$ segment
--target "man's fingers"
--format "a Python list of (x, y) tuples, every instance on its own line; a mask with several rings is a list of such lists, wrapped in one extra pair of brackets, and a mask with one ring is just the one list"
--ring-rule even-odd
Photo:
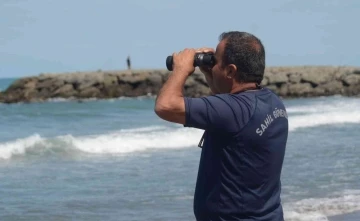
[(207, 53), (212, 52), (213, 54), (214, 50), (214, 49), (206, 47), (201, 47), (203, 48), (199, 48), (195, 51), (198, 53)]
[(214, 49), (205, 47), (201, 48), (195, 49), (190, 48), (186, 48), (181, 51), (177, 52), (174, 52), (173, 55), (177, 55), (182, 54), (186, 52), (190, 52), (194, 51), (196, 53), (206, 53), (210, 52), (214, 53), (215, 52)]
[(204, 51), (204, 48), (199, 48), (195, 50), (197, 51), (195, 52), (200, 53)]

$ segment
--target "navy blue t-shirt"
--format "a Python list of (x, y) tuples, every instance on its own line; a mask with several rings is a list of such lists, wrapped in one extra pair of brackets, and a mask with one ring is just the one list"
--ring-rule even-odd
[(280, 178), (288, 134), (288, 119), (286, 110), (280, 98), (267, 88), (253, 91), (247, 91), (235, 94), (221, 94), (198, 98), (185, 97), (186, 120), (185, 127), (205, 129), (194, 199), (194, 214), (198, 221), (258, 220), (265, 221), (278, 221), (283, 220), (283, 211), (280, 198), (281, 186)]

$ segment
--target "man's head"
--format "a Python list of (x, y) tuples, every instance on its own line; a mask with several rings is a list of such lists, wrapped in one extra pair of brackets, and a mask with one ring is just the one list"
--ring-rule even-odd
[(224, 32), (219, 37), (219, 43), (216, 49), (215, 55), (216, 59), (216, 64), (212, 69), (214, 85), (220, 93), (226, 93), (230, 92), (239, 85), (246, 83), (255, 83), (260, 84), (263, 78), (265, 66), (265, 50), (260, 40), (254, 35), (244, 32), (231, 31), (233, 32)]

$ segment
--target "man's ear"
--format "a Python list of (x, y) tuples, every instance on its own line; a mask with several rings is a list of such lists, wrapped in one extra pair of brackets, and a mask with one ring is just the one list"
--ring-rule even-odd
[(225, 76), (229, 79), (234, 79), (236, 76), (237, 71), (237, 67), (233, 64), (231, 64), (227, 66), (227, 76)]

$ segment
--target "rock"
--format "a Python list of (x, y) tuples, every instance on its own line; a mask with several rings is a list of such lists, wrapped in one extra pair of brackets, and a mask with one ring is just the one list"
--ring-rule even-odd
[(281, 72), (277, 73), (274, 73), (267, 75), (269, 80), (268, 79), (268, 84), (282, 84), (288, 82), (288, 77), (286, 72)]
[(104, 73), (99, 73), (98, 72), (94, 73), (88, 74), (84, 76), (84, 82), (92, 82), (96, 84), (97, 83), (103, 83), (104, 81)]
[(98, 88), (94, 87), (89, 87), (87, 88), (86, 88), (79, 92), (79, 97), (82, 98), (94, 98), (99, 97), (100, 93), (100, 90)]
[(136, 84), (145, 80), (149, 77), (149, 73), (144, 73), (142, 74), (138, 73), (134, 73), (132, 74), (122, 74), (122, 75), (118, 77), (120, 83), (123, 83)]
[(147, 80), (149, 85), (154, 86), (159, 86), (163, 84), (162, 79), (162, 78), (161, 74), (151, 74), (148, 78)]
[(24, 91), (24, 96), (25, 100), (29, 101), (33, 101), (37, 99), (38, 95), (37, 91), (35, 90), (28, 90)]
[[(118, 85), (111, 85), (106, 87), (105, 87), (102, 92), (103, 97), (106, 98), (112, 98), (124, 96), (124, 88)], [(130, 90), (130, 85), (129, 88), (128, 90)]]
[(21, 89), (17, 89), (15, 90), (11, 90), (11, 93), (3, 93), (3, 98), (2, 98), (4, 103), (13, 103), (26, 101), (25, 97), (23, 96), (24, 94), (22, 90)]
[(61, 76), (59, 76), (59, 78), (64, 80), (65, 84), (72, 84), (76, 87), (83, 82), (84, 82), (84, 75), (86, 74), (82, 73), (77, 73), (72, 75), (68, 74), (65, 74)]
[[(51, 89), (53, 88), (41, 88), (34, 91), (33, 89), (33, 91), (29, 91), (28, 94), (34, 93), (36, 95), (33, 97), (38, 98), (42, 98), (47, 99), (51, 93)], [(27, 91), (22, 92), (25, 94)]]
[(82, 82), (78, 84), (75, 84), (75, 86), (76, 90), (81, 91), (87, 88), (94, 86), (96, 83), (97, 82), (93, 82), (90, 81), (86, 82)]
[(210, 93), (210, 88), (202, 84), (198, 84), (197, 86), (193, 87), (188, 87), (184, 89), (184, 96), (193, 97), (200, 97), (205, 95), (209, 95)]
[(344, 88), (344, 95), (351, 96), (356, 96), (360, 97), (359, 94), (360, 96), (360, 86), (359, 84), (355, 85), (357, 84), (352, 84), (354, 85), (350, 85), (349, 87)]
[(55, 74), (47, 73), (41, 73), (37, 79), (40, 81), (44, 81), (48, 79), (56, 78), (59, 77)]
[(299, 83), (301, 80), (301, 75), (302, 74), (298, 73), (294, 72), (296, 73), (290, 73), (289, 76), (289, 82), (292, 83)]
[(312, 94), (314, 94), (318, 96), (325, 96), (326, 95), (325, 88), (319, 87), (314, 88), (312, 90)]
[(268, 85), (267, 88), (271, 90), (275, 93), (278, 93), (278, 89), (276, 85)]
[(200, 72), (195, 72), (190, 76), (193, 78), (197, 81), (202, 82), (206, 82), (206, 79), (204, 74)]
[(28, 82), (24, 84), (24, 88), (30, 90), (35, 90), (36, 86), (37, 86), (37, 82), (39, 81), (36, 80), (31, 80), (33, 81), (28, 81)]
[(123, 85), (119, 85), (119, 89), (118, 89), (121, 93), (120, 97), (121, 96), (124, 96), (131, 97), (135, 96), (133, 94), (133, 87), (129, 84), (121, 84)]
[(186, 81), (184, 86), (186, 87), (184, 88), (195, 87), (196, 87), (198, 83), (196, 82), (194, 78), (188, 78)]
[(302, 81), (305, 82), (310, 83), (315, 86), (319, 85), (329, 81), (333, 79), (333, 74), (329, 73), (320, 72), (316, 70), (315, 71), (303, 73), (302, 76)]
[(59, 97), (68, 98), (73, 96), (77, 93), (75, 89), (74, 89), (72, 84), (66, 84), (56, 90), (51, 96), (52, 97)]
[(38, 79), (32, 78), (27, 77), (25, 78), (21, 78), (14, 81), (9, 87), (6, 91), (10, 91), (24, 88), (27, 83), (34, 82), (31, 84), (36, 84), (37, 80)]
[(318, 86), (319, 89), (323, 89), (323, 90), (325, 94), (323, 95), (328, 95), (341, 94), (342, 92), (343, 86), (342, 82), (338, 81), (331, 81), (324, 84)]
[(113, 85), (117, 85), (118, 83), (118, 81), (117, 76), (110, 74), (108, 74), (104, 76), (104, 82), (103, 80), (104, 88), (112, 87)]
[(304, 96), (306, 97), (312, 92), (313, 88), (311, 84), (309, 83), (298, 83), (296, 84), (292, 84), (288, 85), (288, 94), (292, 96), (298, 97), (300, 96)]
[(350, 74), (346, 76), (343, 79), (344, 84), (348, 86), (358, 84), (360, 84), (360, 75), (358, 74)]
[(95, 72), (97, 73), (93, 73), (86, 75), (84, 75), (82, 79), (83, 79), (82, 81), (78, 82), (75, 83), (75, 86), (76, 90), (81, 91), (82, 91), (87, 88), (95, 86), (99, 86), (103, 84), (104, 80), (104, 75), (103, 73), (99, 73)]
[[(39, 81), (36, 85), (36, 88), (39, 89), (46, 88), (51, 91), (52, 91), (64, 85), (64, 81), (62, 79), (54, 78), (47, 78), (47, 79), (43, 81)], [(33, 82), (30, 82), (27, 84), (31, 83), (35, 83)]]

